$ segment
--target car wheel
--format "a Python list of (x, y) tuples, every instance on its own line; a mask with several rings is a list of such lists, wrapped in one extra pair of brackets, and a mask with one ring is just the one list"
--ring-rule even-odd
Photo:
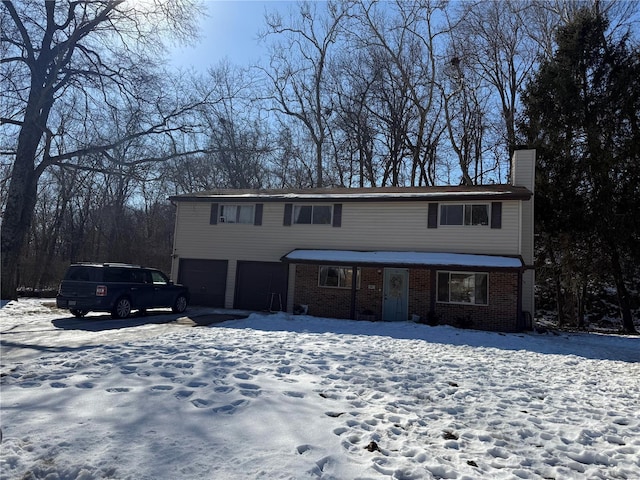
[(70, 309), (70, 313), (74, 315), (75, 317), (80, 318), (84, 317), (88, 312), (87, 310), (75, 309)]
[(122, 297), (117, 300), (111, 313), (112, 317), (118, 319), (125, 318), (129, 316), (131, 312), (131, 304), (130, 300), (126, 297)]
[(179, 295), (176, 300), (173, 307), (172, 306), (172, 311), (175, 313), (181, 313), (185, 311), (187, 307), (188, 302), (186, 296), (182, 295)]

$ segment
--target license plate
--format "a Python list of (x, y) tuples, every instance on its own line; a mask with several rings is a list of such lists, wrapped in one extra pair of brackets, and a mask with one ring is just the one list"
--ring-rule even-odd
[(76, 301), (71, 300), (68, 302), (68, 306), (74, 306), (76, 305)]

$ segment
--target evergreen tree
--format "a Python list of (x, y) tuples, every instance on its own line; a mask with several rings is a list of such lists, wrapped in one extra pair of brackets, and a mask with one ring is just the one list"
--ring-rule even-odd
[[(637, 45), (630, 46), (629, 36), (615, 38), (607, 32), (608, 22), (595, 3), (594, 8), (578, 10), (572, 21), (558, 31), (557, 50), (551, 59), (544, 61), (523, 95), (524, 112), (521, 127), (529, 143), (537, 149), (539, 162), (536, 189), (537, 226), (549, 250), (565, 248), (559, 255), (574, 258), (573, 275), (594, 273), (594, 265), (604, 266), (603, 273), (613, 280), (616, 287), (625, 332), (635, 332), (631, 309), (630, 295), (626, 283), (639, 259), (638, 252), (640, 197), (640, 57)], [(576, 252), (582, 256), (579, 268), (574, 265)]]

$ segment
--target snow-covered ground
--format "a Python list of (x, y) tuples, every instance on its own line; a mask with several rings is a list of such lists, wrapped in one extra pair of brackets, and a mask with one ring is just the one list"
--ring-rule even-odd
[[(286, 315), (251, 315), (248, 319), (195, 328), (171, 314), (155, 312), (147, 317), (115, 321), (100, 313), (78, 320), (40, 300), (20, 300), (0, 309), (1, 353), (1, 412), (0, 479), (376, 479), (383, 478), (406, 479), (589, 479), (640, 478), (640, 338), (587, 334), (501, 334), (404, 323), (371, 323)], [(212, 312), (192, 308), (190, 315)]]

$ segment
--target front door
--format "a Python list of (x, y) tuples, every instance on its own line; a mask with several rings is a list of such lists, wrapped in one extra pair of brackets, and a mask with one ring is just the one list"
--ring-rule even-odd
[(408, 269), (392, 268), (384, 268), (384, 284), (383, 288), (384, 292), (383, 306), (382, 321), (408, 321), (408, 284), (409, 274)]

